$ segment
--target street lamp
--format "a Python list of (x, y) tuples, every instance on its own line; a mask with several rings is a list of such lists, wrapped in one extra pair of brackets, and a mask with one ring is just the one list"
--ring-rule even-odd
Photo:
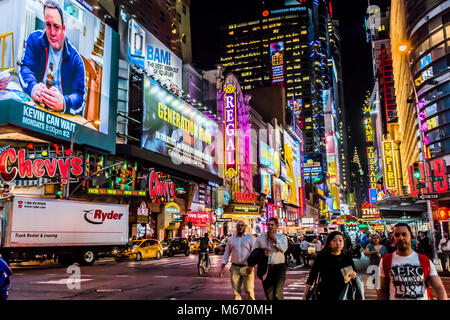
[[(417, 92), (410, 68), (410, 56), (411, 48), (408, 43), (404, 43), (399, 46), (398, 49), (402, 54), (404, 54), (407, 60), (408, 71), (414, 94), (415, 100), (415, 108), (418, 122), (419, 126), (419, 130), (421, 142), (421, 150), (424, 166), (424, 171), (425, 177), (424, 177), (425, 184), (431, 175), (428, 174), (428, 170), (426, 154), (425, 150), (426, 146), (425, 144), (424, 133), (421, 127), (420, 114), (419, 101)], [(428, 219), (430, 227), (430, 239), (432, 246), (432, 251), (433, 259), (437, 259), (435, 244), (434, 225), (431, 204), (431, 200), (426, 200), (427, 204), (427, 211)], [(413, 176), (416, 176), (415, 172)]]
[(100, 124), (100, 120), (90, 120), (88, 121), (87, 121), (83, 124), (79, 126), (78, 127), (72, 135), (71, 138), (70, 150), (68, 168), (68, 180), (66, 184), (65, 195), (65, 199), (69, 199), (70, 195), (70, 177), (71, 161), (73, 150), (74, 142), (79, 131), (82, 126), (83, 128), (86, 124), (91, 123), (98, 125)]

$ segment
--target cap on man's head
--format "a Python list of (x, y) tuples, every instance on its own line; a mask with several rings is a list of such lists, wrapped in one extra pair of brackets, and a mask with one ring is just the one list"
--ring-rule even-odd
[(61, 22), (64, 27), (64, 22), (63, 13), (61, 8), (57, 2), (53, 0), (47, 0), (44, 4), (44, 16), (45, 14), (45, 9), (48, 8), (57, 9), (59, 13), (61, 18)]

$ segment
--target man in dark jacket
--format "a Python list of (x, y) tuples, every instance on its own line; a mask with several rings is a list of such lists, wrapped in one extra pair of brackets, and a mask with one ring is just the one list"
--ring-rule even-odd
[[(20, 82), (23, 89), (32, 99), (38, 103), (43, 103), (51, 110), (67, 114), (78, 115), (84, 116), (86, 94), (87, 90), (85, 82), (85, 70), (83, 60), (77, 51), (65, 36), (65, 28), (62, 11), (58, 4), (54, 1), (49, 0), (44, 4), (45, 31), (41, 30), (36, 31), (30, 34), (26, 42), (26, 46), (20, 68)], [(50, 85), (49, 89), (46, 84)]]

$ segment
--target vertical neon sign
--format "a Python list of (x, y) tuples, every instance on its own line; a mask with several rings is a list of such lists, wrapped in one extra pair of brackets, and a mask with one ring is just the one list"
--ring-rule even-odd
[(231, 179), (237, 175), (237, 168), (236, 145), (236, 131), (237, 127), (236, 110), (236, 88), (233, 84), (228, 84), (225, 88), (224, 103), (225, 125), (225, 176)]

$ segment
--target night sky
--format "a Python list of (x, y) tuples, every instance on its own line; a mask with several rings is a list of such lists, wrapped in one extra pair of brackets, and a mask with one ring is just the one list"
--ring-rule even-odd
[[(363, 124), (361, 108), (367, 91), (373, 86), (372, 62), (370, 44), (366, 42), (366, 38), (364, 26), (364, 17), (367, 7), (367, 1), (363, 0), (354, 1), (342, 0), (332, 0), (333, 18), (339, 20), (341, 41), (344, 88), (344, 101), (347, 112), (347, 117), (351, 132), (352, 139), (349, 143), (349, 157), (353, 157), (354, 144), (358, 147), (363, 170), (367, 171), (367, 161), (365, 153)], [(262, 10), (259, 0), (229, 0), (225, 1), (207, 0), (191, 0), (191, 30), (193, 57), (193, 63), (197, 68), (205, 70), (214, 69), (219, 60), (219, 50), (220, 40), (218, 36), (221, 25), (242, 20), (251, 17), (259, 17)]]

